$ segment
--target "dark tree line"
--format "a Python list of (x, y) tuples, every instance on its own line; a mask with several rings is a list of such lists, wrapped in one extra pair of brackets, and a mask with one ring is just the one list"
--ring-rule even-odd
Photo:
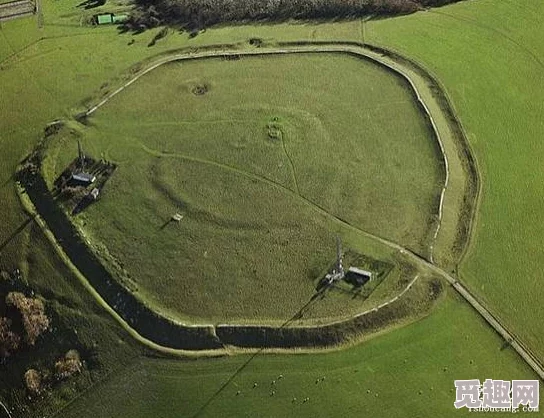
[(290, 19), (302, 20), (352, 18), (370, 15), (390, 15), (411, 13), (426, 7), (442, 5), (455, 2), (460, 0), (135, 0), (136, 7), (130, 20), (127, 24), (128, 28), (135, 30), (143, 30), (161, 25), (176, 25), (191, 30), (200, 29), (221, 23), (255, 21), (280, 21)]

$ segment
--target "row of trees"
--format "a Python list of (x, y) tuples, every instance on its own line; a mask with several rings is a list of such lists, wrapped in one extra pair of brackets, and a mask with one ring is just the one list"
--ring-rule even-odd
[(371, 15), (382, 15), (407, 14), (429, 6), (438, 6), (460, 0), (136, 0), (137, 7), (127, 25), (132, 29), (140, 30), (165, 24), (176, 25), (192, 30), (205, 28), (219, 23), (253, 21), (278, 21), (290, 19), (306, 20), (311, 19), (330, 19), (359, 17)]

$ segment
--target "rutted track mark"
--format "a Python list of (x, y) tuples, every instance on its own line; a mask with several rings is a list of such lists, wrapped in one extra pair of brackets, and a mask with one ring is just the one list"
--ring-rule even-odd
[(513, 44), (518, 48), (528, 54), (540, 67), (544, 68), (544, 62), (540, 59), (538, 55), (524, 45), (508, 35), (502, 31), (495, 28), (478, 22), (473, 19), (466, 17), (459, 16), (441, 11), (437, 10), (428, 10), (429, 13), (433, 13), (439, 15), (445, 16), (452, 19), (492, 32), (502, 37)]
[(296, 192), (299, 196), (300, 195), (300, 191), (298, 183), (294, 164), (288, 151), (285, 142), (285, 134), (284, 132), (281, 138), (282, 148), (287, 159), (289, 164), (293, 182), (295, 187)]

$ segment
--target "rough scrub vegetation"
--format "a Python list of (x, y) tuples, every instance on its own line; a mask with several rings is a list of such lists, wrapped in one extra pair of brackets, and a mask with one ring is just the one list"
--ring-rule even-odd
[(0, 365), (7, 358), (21, 349), (24, 341), (28, 346), (34, 346), (39, 336), (50, 328), (50, 321), (45, 312), (45, 307), (41, 299), (28, 297), (19, 292), (11, 292), (5, 297), (6, 316), (0, 315)]
[(254, 21), (277, 21), (293, 19), (301, 20), (351, 18), (373, 15), (383, 15), (408, 14), (427, 7), (440, 6), (455, 2), (460, 0), (136, 0), (136, 7), (127, 25), (127, 29), (141, 30), (162, 25), (176, 25), (191, 30), (197, 30), (220, 23)]

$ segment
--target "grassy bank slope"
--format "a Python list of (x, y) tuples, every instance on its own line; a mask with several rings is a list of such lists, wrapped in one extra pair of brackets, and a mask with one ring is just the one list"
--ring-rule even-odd
[[(94, 393), (62, 412), (62, 417), (93, 416), (97, 418), (130, 416), (135, 418), (153, 416), (159, 418), (193, 416), (198, 410), (205, 417), (228, 417), (251, 416), (267, 417), (290, 416), (381, 416), (388, 417), (425, 416), (455, 417), (466, 416), (466, 410), (455, 410), (453, 403), (455, 399), (453, 379), (470, 378), (484, 379), (490, 376), (502, 376), (506, 379), (532, 375), (527, 369), (518, 368), (516, 355), (508, 348), (501, 350), (502, 340), (489, 330), (484, 330), (482, 320), (455, 295), (451, 295), (430, 317), (417, 323), (349, 349), (333, 353), (309, 355), (260, 355), (247, 363), (250, 357), (242, 357), (185, 363), (146, 359), (134, 367), (100, 385)], [(230, 381), (220, 393), (216, 392), (226, 381)], [(98, 400), (109, 398), (107, 403)], [(302, 403), (308, 396), (310, 401)]]

